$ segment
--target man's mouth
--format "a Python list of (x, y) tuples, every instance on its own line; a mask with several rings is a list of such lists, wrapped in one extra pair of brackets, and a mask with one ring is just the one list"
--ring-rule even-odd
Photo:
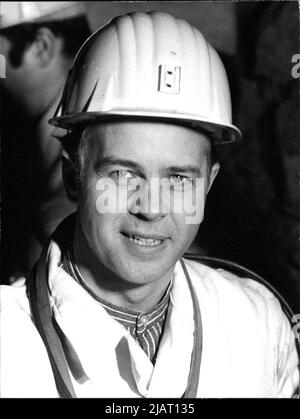
[(162, 239), (148, 238), (136, 235), (131, 234), (131, 235), (128, 236), (130, 241), (132, 241), (137, 244), (141, 246), (146, 246), (155, 247), (161, 244), (162, 243)]
[(134, 232), (136, 233), (130, 232), (122, 232), (123, 235), (131, 242), (145, 248), (154, 248), (159, 246), (164, 242), (167, 237), (154, 233), (150, 233)]

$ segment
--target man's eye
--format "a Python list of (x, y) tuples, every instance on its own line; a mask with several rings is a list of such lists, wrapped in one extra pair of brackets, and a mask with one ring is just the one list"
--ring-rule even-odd
[(133, 178), (133, 174), (127, 170), (125, 169), (118, 169), (120, 170), (115, 170), (111, 172), (110, 173), (110, 177), (116, 180), (122, 180), (129, 179)]
[(170, 182), (177, 185), (186, 183), (190, 180), (187, 176), (177, 175), (171, 175), (169, 178)]

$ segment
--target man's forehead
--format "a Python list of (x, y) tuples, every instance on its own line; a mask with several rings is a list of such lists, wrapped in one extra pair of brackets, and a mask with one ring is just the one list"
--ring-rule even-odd
[(161, 170), (172, 167), (200, 167), (208, 159), (210, 148), (210, 141), (204, 136), (199, 133), (192, 130), (170, 124), (154, 123), (150, 122), (142, 123), (123, 122), (118, 124), (113, 123), (97, 124), (87, 126), (84, 133), (85, 141), (89, 143), (89, 161), (101, 166), (104, 161), (106, 166), (124, 161), (123, 166), (127, 166), (126, 162), (136, 163), (146, 168), (155, 167)]
[(154, 121), (150, 120), (129, 120), (121, 120), (88, 124), (84, 130), (83, 135), (98, 144), (106, 140), (120, 139), (127, 143), (135, 139), (141, 140), (141, 146), (145, 141), (150, 142), (160, 139), (162, 142), (165, 139), (169, 139), (173, 141), (174, 147), (181, 142), (184, 141), (192, 143), (193, 141), (205, 149), (209, 150), (211, 147), (211, 142), (208, 136), (203, 133), (182, 125), (158, 120)]

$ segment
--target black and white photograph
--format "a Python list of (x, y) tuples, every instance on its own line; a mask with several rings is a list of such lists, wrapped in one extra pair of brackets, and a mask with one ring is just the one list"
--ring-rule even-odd
[(137, 416), (170, 415), (198, 416), (201, 411), (197, 399), (300, 399), (300, 95), (300, 5), (298, 1), (92, 1), (0, 2), (1, 283), (0, 288), (0, 399), (102, 399), (99, 413)]

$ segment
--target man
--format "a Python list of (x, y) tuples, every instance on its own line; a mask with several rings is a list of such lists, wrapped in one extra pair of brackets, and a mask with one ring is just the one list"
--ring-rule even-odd
[(164, 397), (292, 397), (299, 382), (298, 361), (292, 330), (275, 297), (264, 287), (256, 282), (182, 258), (196, 234), (203, 215), (206, 196), (219, 169), (213, 153), (215, 145), (238, 139), (241, 133), (231, 122), (230, 99), (226, 75), (220, 59), (198, 30), (186, 22), (164, 13), (133, 13), (119, 17), (95, 33), (82, 48), (74, 63), (64, 90), (61, 107), (51, 122), (61, 130), (57, 133), (63, 145), (63, 176), (67, 191), (78, 201), (77, 212), (60, 225), (30, 275), (2, 288), (2, 310), (1, 385), (2, 397)]
[(6, 78), (2, 80), (2, 142), (3, 164), (2, 186), (3, 190), (2, 226), (3, 240), (3, 274), (2, 281), (18, 276), (33, 266), (49, 236), (64, 217), (74, 211), (75, 206), (66, 196), (61, 176), (60, 145), (52, 140), (52, 130), (47, 121), (53, 114), (58, 105), (61, 91), (73, 59), (78, 50), (90, 33), (82, 2), (2, 2), (0, 12), (0, 38), (1, 52), (6, 58)]

